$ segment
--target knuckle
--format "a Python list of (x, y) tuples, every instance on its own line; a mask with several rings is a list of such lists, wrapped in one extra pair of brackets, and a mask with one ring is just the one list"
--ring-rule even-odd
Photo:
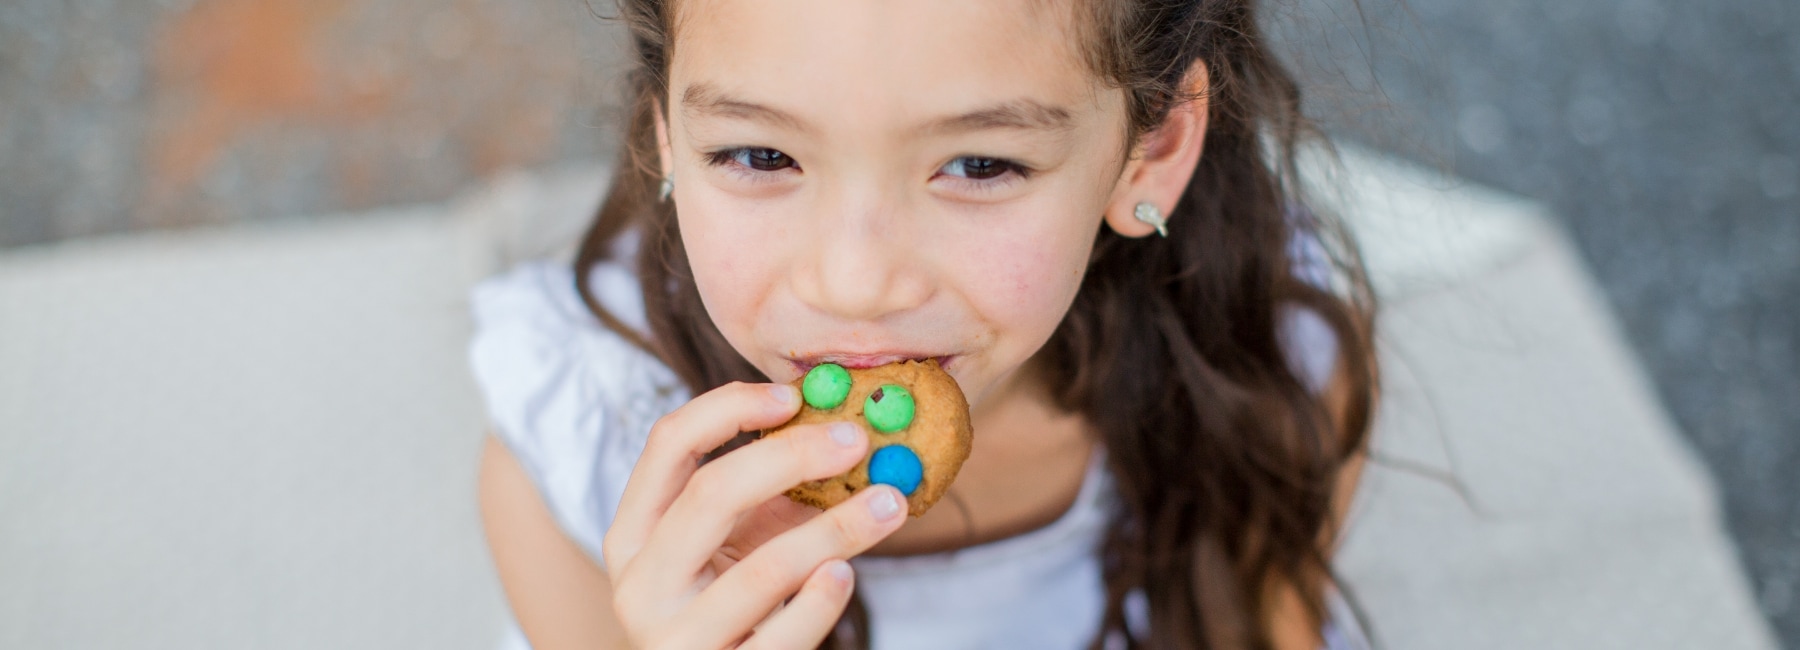
[(704, 465), (695, 471), (689, 480), (687, 491), (692, 499), (701, 504), (712, 504), (724, 502), (731, 497), (734, 491), (728, 476), (724, 472), (720, 463), (715, 462)]
[(658, 419), (651, 427), (645, 443), (645, 453), (659, 452), (665, 447), (673, 443), (672, 439), (679, 428), (679, 409)]
[(645, 607), (638, 599), (614, 596), (611, 611), (630, 642), (628, 647), (640, 648), (662, 646), (653, 639), (653, 626), (647, 621)]
[(806, 480), (836, 473), (839, 464), (831, 442), (824, 440), (820, 431), (797, 431), (796, 435), (784, 436), (773, 440), (779, 445), (765, 465), (785, 481), (797, 483)]
[(615, 589), (615, 596), (612, 600), (612, 612), (618, 621), (628, 625), (637, 622), (637, 610), (636, 599), (624, 597), (628, 592), (623, 588)]
[(601, 551), (601, 559), (604, 564), (609, 567), (613, 567), (618, 566), (619, 544), (614, 535), (609, 533), (602, 538)]
[(829, 597), (836, 597), (845, 594), (851, 586), (833, 576), (826, 568), (827, 563), (819, 565), (809, 577), (807, 588), (815, 590)]
[(634, 624), (639, 622), (641, 617), (643, 598), (633, 597), (637, 581), (632, 576), (632, 572), (626, 571), (614, 581), (612, 602), (613, 612), (621, 623)]
[[(782, 446), (780, 456), (783, 470), (791, 472), (803, 469), (795, 465), (811, 466), (819, 462), (822, 455), (817, 452), (821, 445), (820, 432), (809, 430), (795, 431), (796, 435), (787, 435), (776, 439)], [(795, 463), (793, 459), (801, 459), (799, 463)]]
[(616, 577), (619, 572), (619, 568), (628, 560), (625, 556), (627, 552), (624, 543), (615, 535), (609, 534), (602, 538), (601, 559), (608, 573)]
[(744, 569), (746, 585), (758, 592), (771, 592), (779, 590), (781, 586), (795, 582), (794, 572), (782, 561), (771, 558), (764, 558), (758, 561), (741, 564), (739, 568)]
[(773, 647), (767, 637), (759, 635), (753, 634), (748, 638), (744, 640), (741, 644), (734, 646), (730, 646), (731, 650), (773, 650)]
[(847, 550), (857, 548), (863, 540), (871, 536), (867, 531), (866, 526), (861, 518), (848, 516), (840, 512), (829, 517), (829, 531), (832, 541), (838, 545), (840, 549)]

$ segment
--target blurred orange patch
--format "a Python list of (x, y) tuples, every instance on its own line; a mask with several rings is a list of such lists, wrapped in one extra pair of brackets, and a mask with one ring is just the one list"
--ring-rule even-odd
[(279, 121), (353, 121), (377, 116), (387, 107), (390, 88), (376, 88), (357, 94), (334, 92), (348, 86), (350, 71), (325, 66), (318, 55), (324, 28), (345, 7), (345, 0), (206, 0), (178, 16), (156, 41), (153, 77), (161, 92), (180, 93), (181, 110), (152, 135), (147, 155), (151, 165), (146, 174), (152, 205), (183, 191), (201, 178), (225, 148), (241, 131), (261, 123)]

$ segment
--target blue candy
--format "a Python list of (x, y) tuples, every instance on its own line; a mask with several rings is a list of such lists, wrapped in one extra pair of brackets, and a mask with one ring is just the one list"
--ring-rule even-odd
[(909, 497), (917, 488), (922, 479), (922, 464), (915, 452), (902, 445), (890, 445), (877, 450), (869, 462), (868, 474), (872, 483), (891, 485)]

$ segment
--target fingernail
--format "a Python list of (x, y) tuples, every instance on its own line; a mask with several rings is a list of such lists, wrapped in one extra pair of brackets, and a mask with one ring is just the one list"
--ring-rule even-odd
[(782, 384), (777, 384), (769, 386), (769, 392), (776, 402), (784, 406), (791, 406), (795, 404), (799, 398), (798, 392), (794, 387)]
[(848, 448), (855, 446), (860, 436), (855, 425), (845, 422), (838, 422), (829, 426), (829, 436), (833, 442), (842, 447)]
[(840, 560), (834, 560), (827, 565), (827, 573), (841, 584), (849, 584), (853, 574), (852, 569), (847, 562)]
[(886, 521), (891, 519), (901, 511), (901, 506), (892, 489), (880, 489), (877, 494), (870, 499), (869, 504), (871, 515), (878, 521)]

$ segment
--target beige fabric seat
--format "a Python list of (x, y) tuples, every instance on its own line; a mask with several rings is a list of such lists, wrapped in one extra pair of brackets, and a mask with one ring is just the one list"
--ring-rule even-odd
[(1371, 276), (1384, 300), (1378, 327), (1385, 388), (1374, 435), (1377, 459), (1366, 474), (1337, 563), (1371, 619), (1378, 642), (1389, 648), (1532, 649), (1775, 648), (1722, 525), (1712, 480), (1665, 413), (1578, 256), (1547, 214), (1534, 204), (1352, 150), (1333, 194), (1361, 238)]
[[(466, 291), (471, 282), (520, 258), (564, 250), (592, 211), (605, 170), (585, 167), (503, 178), (451, 204), (220, 230), (149, 234), (0, 252), (0, 648), (491, 648), (505, 607), (483, 547), (473, 501), (473, 470), (484, 423), (465, 368)], [(1376, 434), (1378, 451), (1341, 554), (1341, 566), (1385, 648), (1774, 648), (1720, 526), (1714, 487), (1667, 419), (1563, 235), (1530, 203), (1432, 177), (1374, 156), (1352, 153), (1332, 193), (1360, 234), (1385, 305), (1381, 323), (1387, 385)]]

